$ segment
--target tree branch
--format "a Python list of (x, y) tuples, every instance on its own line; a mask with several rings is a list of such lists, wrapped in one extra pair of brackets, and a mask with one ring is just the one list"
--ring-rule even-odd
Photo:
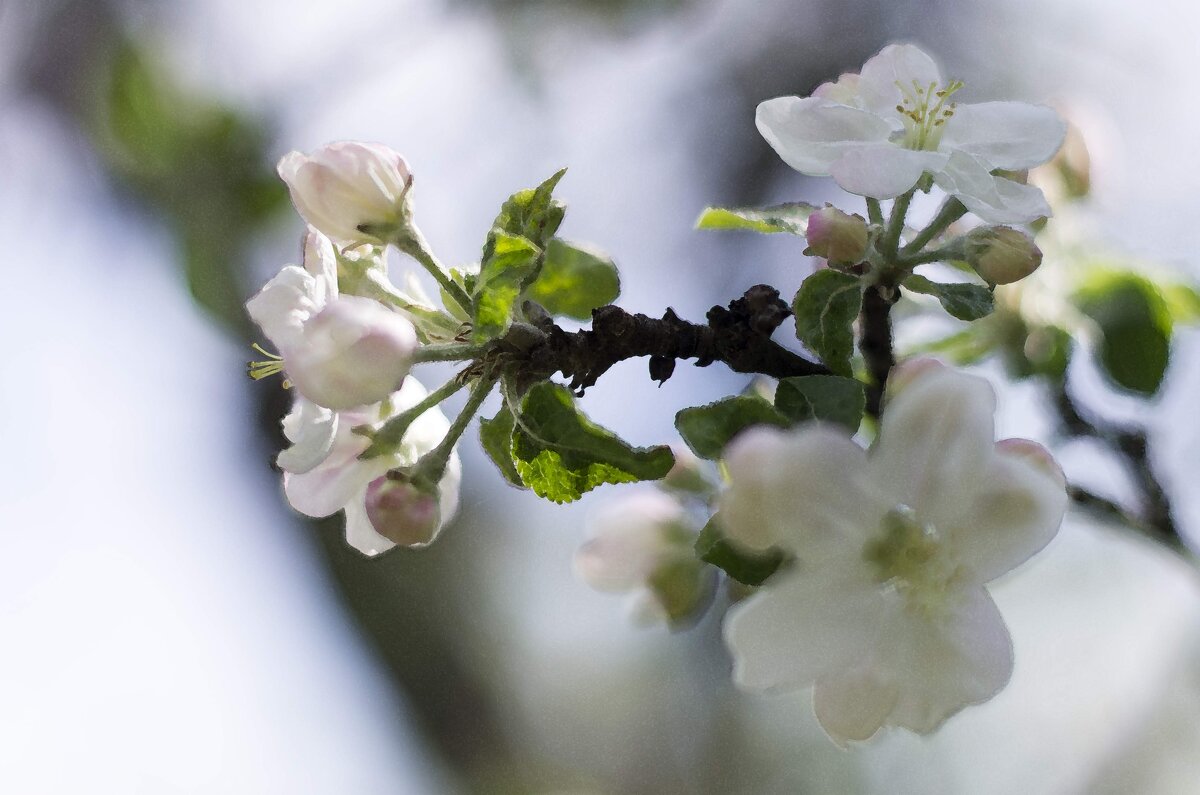
[(660, 319), (631, 313), (612, 305), (594, 310), (591, 329), (568, 333), (546, 318), (538, 326), (544, 338), (521, 352), (506, 351), (504, 366), (515, 375), (519, 388), (546, 379), (558, 371), (570, 380), (569, 387), (580, 395), (616, 363), (631, 358), (649, 356), (651, 377), (661, 382), (671, 377), (676, 359), (696, 359), (696, 366), (705, 366), (719, 360), (736, 372), (759, 374), (779, 378), (830, 373), (824, 365), (809, 360), (771, 340), (771, 334), (793, 312), (775, 288), (758, 284), (727, 306), (710, 308), (705, 326), (683, 320), (669, 308)]

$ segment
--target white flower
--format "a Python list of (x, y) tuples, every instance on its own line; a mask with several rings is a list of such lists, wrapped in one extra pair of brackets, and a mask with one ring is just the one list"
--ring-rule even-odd
[(319, 406), (337, 410), (379, 402), (394, 390), (409, 372), (418, 341), (411, 321), (368, 297), (338, 296), (336, 256), (328, 239), (311, 230), (306, 241), (305, 267), (286, 266), (247, 302), (247, 311), (281, 353), (283, 368), (301, 395)]
[(288, 186), (294, 206), (307, 222), (335, 240), (343, 243), (364, 242), (389, 242), (389, 237), (407, 224), (409, 215), (408, 192), (413, 178), (402, 155), (383, 145), (350, 141), (329, 143), (309, 154), (293, 151), (283, 156), (277, 166), (278, 173)]
[[(368, 513), (367, 499), (369, 486), (392, 470), (411, 465), (441, 442), (449, 427), (449, 422), (439, 408), (431, 408), (414, 421), (407, 431), (396, 453), (362, 460), (357, 457), (370, 445), (367, 437), (352, 432), (354, 427), (365, 425), (377, 428), (393, 416), (417, 404), (428, 393), (415, 378), (408, 377), (400, 389), (381, 404), (339, 412), (330, 450), (318, 465), (303, 472), (285, 471), (283, 477), (285, 494), (293, 508), (310, 517), (325, 517), (344, 509), (348, 544), (372, 557), (397, 545), (376, 529)], [(438, 486), (438, 526), (421, 538), (405, 545), (418, 547), (427, 545), (456, 510), (461, 473), (461, 463), (455, 451)]]
[(881, 200), (908, 192), (926, 172), (946, 192), (957, 197), (968, 209), (989, 223), (1025, 223), (1051, 214), (1041, 190), (990, 173), (995, 170), (1024, 170), (1048, 161), (1062, 144), (1066, 126), (1052, 109), (1018, 102), (993, 102), (959, 105), (948, 100), (963, 84), (944, 81), (931, 57), (913, 45), (890, 45), (865, 63), (860, 74), (845, 74), (835, 83), (822, 84), (811, 97), (779, 97), (759, 104), (756, 115), (757, 128), (786, 163), (800, 172), (816, 176), (831, 176), (846, 191)]
[(575, 553), (574, 566), (577, 575), (596, 590), (630, 594), (629, 613), (636, 623), (645, 625), (670, 623), (689, 617), (708, 594), (711, 584), (711, 574), (692, 551), (697, 531), (679, 501), (659, 491), (643, 491), (630, 494), (606, 504), (590, 521), (589, 540)]
[(927, 734), (965, 706), (989, 700), (1009, 681), (1013, 663), (1010, 635), (984, 584), (1013, 569), (1047, 544), (1056, 533), (1066, 507), (1065, 481), (1048, 453), (1034, 442), (993, 442), (994, 392), (985, 380), (941, 367), (917, 371), (886, 406), (878, 440), (869, 454), (841, 432), (817, 424), (790, 431), (751, 429), (732, 443), (727, 459), (731, 485), (720, 501), (719, 515), (730, 538), (756, 550), (775, 545), (795, 554), (797, 563), (773, 576), (755, 596), (731, 610), (724, 631), (735, 660), (734, 679), (744, 687), (768, 689), (815, 685), (813, 700), (818, 720), (834, 741), (865, 740), (886, 724)]

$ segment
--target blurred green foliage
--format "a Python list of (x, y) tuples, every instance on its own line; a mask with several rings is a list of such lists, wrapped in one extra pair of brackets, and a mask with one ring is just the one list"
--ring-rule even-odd
[(180, 246), (187, 284), (196, 301), (226, 328), (241, 331), (247, 326), (242, 305), (248, 291), (242, 260), (248, 242), (266, 222), (288, 205), (286, 187), (267, 167), (269, 135), (258, 122), (210, 99), (188, 94), (165, 77), (164, 70), (147, 51), (128, 41), (118, 44), (105, 70), (99, 74), (100, 86), (88, 119), (96, 148), (108, 170), (169, 225)]

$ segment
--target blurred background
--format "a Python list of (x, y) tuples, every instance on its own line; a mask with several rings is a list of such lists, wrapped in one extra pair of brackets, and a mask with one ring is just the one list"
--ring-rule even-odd
[[(570, 204), (564, 235), (603, 246), (621, 266), (626, 309), (694, 318), (759, 282), (794, 286), (811, 266), (796, 242), (690, 231), (700, 207), (793, 200), (857, 202), (787, 169), (755, 132), (752, 109), (764, 98), (807, 92), (897, 39), (919, 43), (966, 83), (965, 101), (1006, 98), (1054, 103), (1083, 131), (1091, 153), (1092, 195), (1062, 217), (1078, 240), (1194, 278), (1200, 119), (1196, 5), (1179, 0), (978, 0), (338, 0), (0, 0), (0, 227), (5, 243), (0, 342), (0, 698), (0, 791), (19, 793), (1195, 793), (1200, 783), (1200, 590), (1193, 561), (1117, 527), (1074, 513), (1048, 552), (994, 588), (1018, 655), (1013, 683), (991, 703), (964, 712), (927, 740), (896, 731), (848, 753), (835, 749), (814, 722), (806, 693), (761, 698), (733, 690), (716, 611), (687, 633), (635, 629), (618, 599), (590, 591), (570, 571), (589, 514), (625, 486), (559, 508), (506, 486), (467, 433), (462, 511), (433, 547), (365, 560), (341, 541), (338, 520), (310, 524), (288, 510), (271, 465), (288, 396), (275, 382), (251, 383), (242, 372), (256, 340), (241, 305), (280, 265), (298, 259), (301, 227), (272, 168), (282, 153), (347, 138), (382, 141), (405, 153), (417, 176), (415, 217), (445, 262), (471, 262), (502, 199), (569, 165), (558, 194)], [(1079, 399), (1145, 425), (1184, 538), (1200, 533), (1195, 396), (1200, 393), (1200, 345), (1181, 332), (1161, 395), (1154, 402), (1102, 399), (1095, 373), (1071, 371)], [(746, 380), (723, 370), (683, 367), (659, 390), (645, 377), (644, 362), (625, 362), (588, 393), (582, 404), (594, 419), (641, 445), (674, 440), (674, 411), (738, 391)], [(1001, 434), (1056, 440), (1043, 391), (1027, 381), (1002, 392)], [(1133, 488), (1114, 463), (1084, 444), (1057, 445), (1069, 475), (1125, 500)]]

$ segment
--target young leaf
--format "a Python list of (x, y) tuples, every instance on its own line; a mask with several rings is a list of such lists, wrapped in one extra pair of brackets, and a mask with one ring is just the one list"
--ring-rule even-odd
[(764, 208), (730, 208), (708, 207), (703, 210), (696, 222), (696, 228), (703, 230), (744, 230), (765, 233), (777, 233), (784, 232), (801, 236), (805, 235), (808, 217), (818, 208), (804, 203), (787, 203)]
[(945, 283), (935, 282), (918, 274), (912, 274), (902, 282), (903, 286), (911, 291), (936, 297), (948, 313), (958, 319), (966, 321), (977, 320), (990, 314), (994, 308), (994, 298), (992, 292), (984, 286), (970, 283)]
[(500, 335), (506, 330), (511, 322), (512, 308), (520, 294), (522, 282), (534, 272), (540, 250), (529, 240), (494, 229), (491, 238), (491, 256), (483, 262), (475, 286), (473, 314), (475, 339), (481, 341)]
[(685, 442), (699, 457), (716, 460), (726, 445), (745, 428), (762, 423), (786, 428), (790, 423), (787, 418), (763, 399), (757, 396), (743, 395), (723, 399), (708, 405), (681, 410), (676, 416), (675, 425)]
[(621, 291), (617, 269), (609, 257), (579, 245), (567, 242), (559, 238), (552, 238), (546, 245), (544, 261), (536, 280), (527, 289), (526, 296), (541, 305), (551, 314), (586, 320), (590, 318), (592, 310), (614, 302)]
[(794, 422), (817, 420), (839, 424), (854, 432), (858, 430), (865, 408), (865, 393), (861, 383), (853, 378), (817, 375), (786, 378), (778, 382), (775, 398), (775, 408)]
[(803, 281), (793, 303), (798, 338), (814, 351), (833, 372), (845, 376), (850, 376), (854, 341), (853, 324), (861, 308), (863, 291), (856, 276), (825, 268), (814, 273)]
[(1127, 272), (1109, 272), (1096, 275), (1074, 298), (1081, 311), (1095, 321), (1102, 335), (1099, 349), (1100, 363), (1111, 380), (1120, 387), (1149, 396), (1154, 394), (1160, 386), (1168, 364), (1173, 323), (1166, 301), (1153, 283), (1138, 275)]
[(605, 483), (622, 483), (663, 478), (675, 463), (669, 447), (634, 448), (605, 429), (591, 422), (578, 410), (568, 390), (559, 385), (543, 382), (532, 387), (523, 399), (520, 417), (513, 435), (512, 452), (516, 468), (523, 482), (540, 496), (559, 503), (573, 501), (594, 488)]
[[(515, 193), (506, 200), (493, 224), (493, 228), (509, 235), (524, 237), (543, 249), (547, 241), (555, 234), (565, 215), (565, 205), (552, 198), (552, 192), (566, 172), (564, 167), (535, 188), (527, 189)], [(486, 245), (483, 258), (487, 260), (490, 253)], [(491, 234), (487, 243), (491, 245)]]
[(772, 548), (761, 552), (744, 549), (726, 538), (715, 515), (701, 531), (695, 543), (695, 551), (700, 559), (721, 569), (734, 580), (750, 586), (759, 586), (784, 563), (784, 554), (780, 549)]
[(517, 487), (526, 488), (514, 464), (512, 449), (512, 440), (515, 424), (515, 418), (507, 406), (503, 406), (493, 418), (480, 420), (480, 440), (484, 450), (508, 482)]

